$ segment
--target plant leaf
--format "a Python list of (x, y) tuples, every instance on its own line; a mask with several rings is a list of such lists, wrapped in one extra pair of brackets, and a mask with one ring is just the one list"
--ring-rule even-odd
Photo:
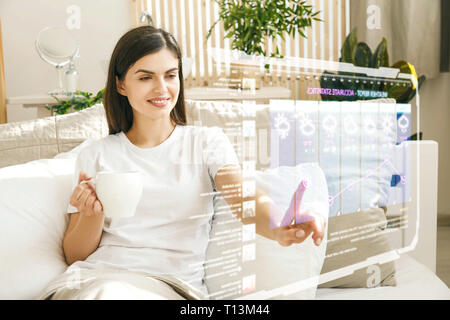
[(355, 66), (365, 67), (369, 67), (372, 59), (372, 55), (370, 47), (365, 43), (363, 42), (359, 42), (354, 49), (353, 62)]
[(352, 30), (347, 36), (345, 40), (341, 49), (341, 56), (342, 62), (353, 63), (354, 63), (353, 59), (354, 55), (354, 51), (356, 47), (357, 43), (357, 30), (358, 29), (354, 28)]
[(389, 67), (389, 57), (387, 47), (387, 42), (385, 38), (383, 38), (376, 49), (371, 62), (370, 67), (374, 68), (385, 67)]

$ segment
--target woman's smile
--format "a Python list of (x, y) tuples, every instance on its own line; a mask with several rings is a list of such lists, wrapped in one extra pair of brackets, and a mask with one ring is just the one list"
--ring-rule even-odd
[(163, 108), (170, 104), (171, 98), (169, 97), (158, 97), (151, 99), (147, 100), (147, 102), (148, 102), (152, 105), (159, 108)]

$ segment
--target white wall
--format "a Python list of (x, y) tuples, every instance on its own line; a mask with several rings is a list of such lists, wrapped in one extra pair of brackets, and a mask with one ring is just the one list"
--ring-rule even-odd
[(57, 87), (57, 78), (55, 68), (42, 60), (38, 55), (35, 49), (35, 40), (40, 30), (48, 26), (65, 26), (70, 14), (66, 10), (71, 5), (77, 5), (81, 10), (81, 24), (79, 30), (73, 30), (74, 35), (80, 42), (80, 57), (75, 61), (77, 70), (79, 74), (78, 89), (96, 93), (105, 86), (106, 78), (105, 61), (109, 59), (115, 44), (122, 34), (130, 28), (130, 0), (0, 0), (0, 12), (2, 28), (5, 70), (6, 93), (8, 97), (36, 94), (43, 94)]
[(421, 130), (424, 134), (423, 139), (437, 141), (439, 145), (439, 166), (438, 170), (439, 174), (438, 181), (438, 214), (450, 216), (450, 123), (450, 72), (445, 73), (441, 73), (439, 77), (431, 79), (427, 79), (423, 85), (420, 92), (421, 122)]

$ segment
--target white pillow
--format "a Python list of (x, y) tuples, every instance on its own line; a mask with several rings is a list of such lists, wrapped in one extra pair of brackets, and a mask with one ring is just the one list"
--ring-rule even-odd
[(63, 237), (68, 223), (67, 207), (73, 187), (75, 161), (78, 154), (82, 149), (100, 138), (90, 138), (85, 141), (70, 151), (58, 154), (52, 159), (42, 159), (0, 169), (0, 259), (1, 263), (0, 276), (0, 299), (34, 299), (44, 289), (49, 282), (67, 269), (62, 246)]
[(72, 180), (75, 157), (65, 159), (43, 159), (0, 169), (0, 299), (35, 299), (45, 286), (67, 268), (63, 253), (62, 244), (63, 237), (68, 221), (68, 217), (65, 213), (72, 189)]
[[(215, 209), (215, 214), (212, 221), (211, 238), (208, 248), (205, 266), (205, 281), (211, 299), (231, 299), (240, 297), (245, 298), (246, 294), (241, 293), (245, 286), (242, 278), (255, 276), (255, 290), (249, 293), (248, 298), (255, 299), (314, 299), (320, 273), (324, 260), (326, 248), (326, 229), (324, 240), (319, 247), (315, 246), (310, 235), (302, 244), (295, 244), (289, 247), (283, 247), (276, 242), (256, 235), (255, 241), (242, 242), (238, 235), (233, 242), (232, 231), (239, 234), (242, 223), (233, 217), (230, 209), (223, 198), (216, 196), (214, 205)], [(306, 179), (310, 182), (303, 198), (302, 207), (311, 209), (322, 215), (327, 222), (328, 214), (328, 193), (324, 173), (317, 164), (307, 163), (291, 167), (280, 167), (276, 169), (256, 172), (255, 178), (257, 187), (269, 195), (283, 212), (288, 208), (292, 196), (301, 180)], [(242, 262), (242, 247), (252, 243), (256, 244), (256, 260)]]

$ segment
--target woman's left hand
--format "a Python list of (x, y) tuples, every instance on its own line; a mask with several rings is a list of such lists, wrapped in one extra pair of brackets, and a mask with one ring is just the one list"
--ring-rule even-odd
[(303, 242), (310, 234), (312, 234), (312, 238), (317, 247), (320, 245), (322, 241), (324, 236), (325, 224), (323, 217), (310, 211), (304, 210), (303, 212), (301, 209), (299, 214), (293, 216), (297, 216), (297, 223), (279, 227), (273, 230), (276, 242), (277, 240), (281, 246), (289, 246), (295, 243), (296, 244)]

